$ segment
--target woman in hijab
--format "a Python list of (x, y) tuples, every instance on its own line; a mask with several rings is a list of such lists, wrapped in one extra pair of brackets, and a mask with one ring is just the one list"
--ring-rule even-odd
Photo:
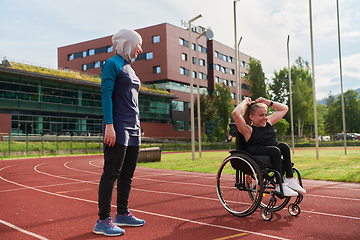
[[(116, 54), (115, 56), (107, 60), (102, 69), (101, 94), (104, 119), (103, 123), (104, 143), (104, 162), (103, 171), (100, 182), (98, 196), (99, 217), (93, 230), (94, 233), (110, 236), (118, 236), (126, 232), (118, 226), (140, 226), (144, 225), (145, 221), (134, 217), (128, 209), (128, 204), (132, 180), (137, 163), (140, 147), (141, 135), (138, 102), (138, 93), (141, 82), (130, 65), (142, 51), (142, 38), (138, 33), (132, 30), (122, 29), (112, 37), (113, 47)], [(113, 222), (110, 215), (111, 209), (111, 203), (115, 182), (117, 182), (117, 212)]]

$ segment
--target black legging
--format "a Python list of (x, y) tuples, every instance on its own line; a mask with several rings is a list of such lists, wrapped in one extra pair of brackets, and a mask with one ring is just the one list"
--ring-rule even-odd
[[(283, 173), (281, 167), (281, 161), (282, 161), (285, 167), (286, 177), (288, 178), (292, 178), (293, 176), (292, 166), (290, 152), (290, 148), (286, 143), (280, 142), (282, 143), (279, 143), (275, 146), (261, 146), (257, 148), (255, 156), (256, 155), (265, 155), (270, 157), (272, 165), (274, 170), (277, 170), (283, 177)], [(281, 156), (283, 157), (283, 161), (281, 160)]]
[(132, 181), (133, 175), (137, 164), (140, 148), (137, 146), (124, 146), (116, 143), (113, 147), (106, 146), (104, 156), (104, 162), (103, 173), (100, 180), (98, 197), (99, 213), (99, 219), (103, 220), (110, 216), (111, 206), (111, 202), (113, 194), (113, 190), (117, 181), (117, 213), (120, 215), (127, 213), (128, 208), (128, 204)]

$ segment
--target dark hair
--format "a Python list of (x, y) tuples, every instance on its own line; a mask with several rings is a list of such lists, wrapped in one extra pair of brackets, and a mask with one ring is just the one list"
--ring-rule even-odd
[(252, 101), (252, 102), (249, 106), (245, 107), (243, 114), (243, 117), (247, 125), (252, 125), (252, 120), (250, 119), (250, 115), (253, 115), (257, 109), (266, 107), (267, 109), (267, 105), (263, 103), (258, 103), (254, 101)]

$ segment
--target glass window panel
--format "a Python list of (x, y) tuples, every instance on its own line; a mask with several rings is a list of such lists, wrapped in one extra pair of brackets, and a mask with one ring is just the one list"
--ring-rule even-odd
[(152, 41), (154, 43), (156, 43), (160, 42), (160, 37), (158, 34), (157, 36), (153, 36)]
[(113, 52), (113, 46), (108, 46), (107, 49), (107, 53)]
[(74, 59), (75, 57), (75, 55), (74, 54), (70, 54), (69, 56), (68, 54), (68, 60), (70, 61)]
[(146, 54), (145, 58), (146, 60), (153, 59), (153, 52), (149, 52), (147, 53)]

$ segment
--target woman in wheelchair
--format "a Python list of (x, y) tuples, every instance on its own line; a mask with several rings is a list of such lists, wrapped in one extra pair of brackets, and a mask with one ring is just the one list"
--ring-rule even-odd
[[(250, 98), (247, 97), (234, 109), (233, 116), (239, 132), (244, 136), (246, 143), (246, 152), (247, 152), (253, 155), (266, 155), (270, 157), (273, 168), (283, 175), (281, 166), (281, 162), (284, 164), (286, 176), (283, 180), (282, 185), (284, 196), (297, 196), (298, 193), (305, 194), (306, 190), (301, 187), (293, 176), (292, 166), (289, 146), (285, 143), (278, 143), (276, 135), (276, 132), (272, 126), (280, 120), (285, 115), (288, 110), (288, 106), (275, 102), (271, 101), (261, 97), (252, 102)], [(269, 116), (267, 115), (268, 107), (273, 107), (276, 111)], [(276, 191), (280, 192), (279, 181), (276, 186)]]

